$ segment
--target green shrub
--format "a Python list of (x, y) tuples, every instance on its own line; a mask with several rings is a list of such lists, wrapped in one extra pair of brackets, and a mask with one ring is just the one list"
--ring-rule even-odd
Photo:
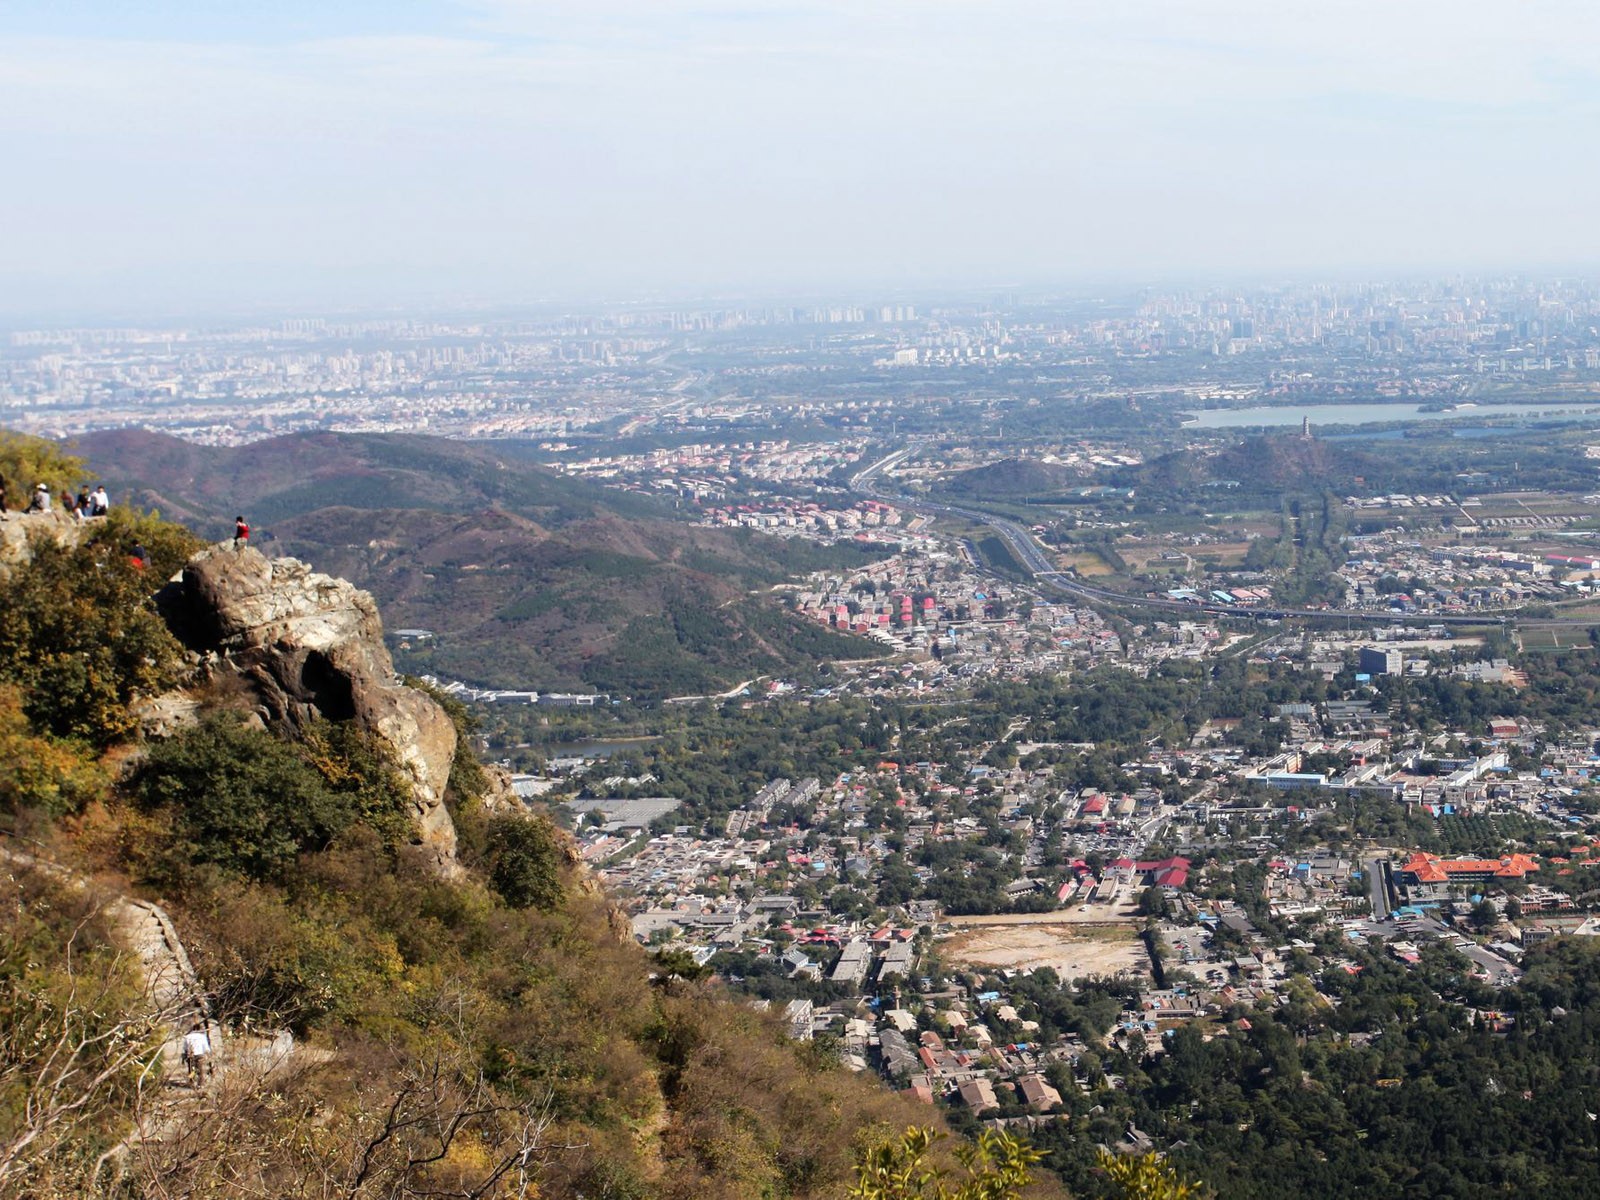
[(168, 868), (209, 864), (256, 879), (278, 879), (300, 851), (325, 849), (341, 833), (363, 819), (375, 796), (386, 796), (383, 785), (344, 779), (334, 784), (294, 745), (225, 717), (212, 718), (153, 748), (134, 781), (134, 791), (146, 807), (170, 812), (177, 837), (164, 855)]
[(176, 684), (183, 674), (182, 650), (150, 603), (151, 578), (133, 566), (122, 550), (91, 538), (79, 547), (65, 547), (41, 536), (32, 542), (30, 561), (15, 568), (0, 587), (0, 681), (17, 684), (26, 696), (25, 711), (36, 728), (104, 748), (126, 738), (137, 725), (129, 707), (136, 697), (156, 694)]
[(965, 1177), (952, 1182), (944, 1168), (928, 1164), (928, 1153), (942, 1136), (931, 1127), (909, 1127), (898, 1141), (864, 1148), (857, 1158), (857, 1181), (848, 1194), (854, 1200), (1017, 1200), (1033, 1180), (1032, 1168), (1044, 1156), (1005, 1131), (984, 1130), (974, 1142), (956, 1149), (955, 1156), (965, 1170)]
[(158, 513), (144, 513), (128, 507), (114, 506), (106, 516), (94, 523), (86, 539), (87, 544), (116, 557), (128, 557), (135, 546), (142, 546), (146, 553), (146, 566), (142, 573), (146, 588), (153, 591), (179, 571), (206, 543), (184, 526), (162, 520)]
[(19, 693), (12, 687), (0, 687), (0, 810), (12, 813), (31, 808), (55, 817), (79, 811), (86, 802), (104, 795), (110, 782), (108, 771), (74, 745), (32, 735)]
[(554, 909), (561, 901), (564, 891), (561, 878), (562, 855), (554, 828), (546, 818), (503, 814), (494, 818), (488, 824), (488, 871), (491, 887), (513, 908)]
[(384, 845), (390, 848), (410, 839), (413, 830), (409, 812), (412, 790), (390, 747), (354, 722), (317, 721), (304, 735), (303, 750), (311, 766), (321, 775), (325, 784), (336, 794), (352, 804), (359, 821), (376, 832)]

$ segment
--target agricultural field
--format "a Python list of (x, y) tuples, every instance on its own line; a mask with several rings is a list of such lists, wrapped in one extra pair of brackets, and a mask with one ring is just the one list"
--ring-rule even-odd
[(1252, 543), (1248, 541), (1220, 543), (1195, 547), (1192, 552), (1197, 561), (1209, 566), (1227, 568), (1235, 568), (1243, 565)]
[[(1158, 543), (1119, 546), (1118, 552), (1133, 573), (1146, 573), (1166, 571), (1181, 572), (1187, 570), (1191, 561), (1189, 549)], [(1163, 555), (1182, 555), (1163, 561)]]
[[(1576, 601), (1560, 602), (1553, 606), (1562, 623), (1579, 622), (1588, 622), (1594, 625), (1600, 625), (1600, 599), (1588, 597)], [(1586, 634), (1584, 626), (1574, 629), (1570, 628), (1564, 631), (1566, 634), (1581, 633)], [(1540, 628), (1540, 623), (1531, 620), (1523, 629), (1527, 630)]]
[(1438, 829), (1448, 854), (1454, 856), (1476, 855), (1497, 856), (1508, 849), (1523, 846), (1551, 832), (1551, 826), (1518, 813), (1503, 813), (1488, 815), (1446, 815), (1438, 819)]
[(1516, 636), (1523, 652), (1549, 652), (1579, 647), (1587, 648), (1589, 644), (1587, 628), (1578, 627), (1560, 628), (1550, 627), (1536, 627), (1521, 629)]
[(1105, 577), (1115, 574), (1114, 568), (1095, 551), (1078, 551), (1073, 553), (1059, 555), (1057, 561), (1062, 569), (1073, 569), (1081, 576), (1086, 578)]

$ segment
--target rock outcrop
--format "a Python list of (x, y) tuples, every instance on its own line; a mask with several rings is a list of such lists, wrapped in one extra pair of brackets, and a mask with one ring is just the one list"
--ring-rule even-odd
[(23, 564), (31, 558), (30, 537), (45, 537), (64, 545), (76, 545), (87, 526), (60, 512), (53, 511), (49, 513), (32, 513), (10, 512), (0, 518), (0, 575), (8, 573), (10, 568)]
[(454, 869), (456, 834), (443, 797), (456, 750), (456, 730), (447, 713), (427, 695), (400, 683), (382, 639), (382, 625), (373, 597), (348, 582), (313, 572), (307, 564), (291, 558), (269, 560), (256, 550), (226, 542), (196, 554), (156, 599), (176, 637), (202, 656), (214, 676), (234, 675), (249, 686), (264, 720), (278, 726), (300, 726), (318, 717), (337, 721), (354, 720), (391, 748), (411, 781), (416, 839), (444, 870)]

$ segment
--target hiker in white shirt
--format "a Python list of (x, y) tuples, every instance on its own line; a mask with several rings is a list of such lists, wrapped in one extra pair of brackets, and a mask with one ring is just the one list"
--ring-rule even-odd
[(183, 1038), (182, 1055), (186, 1069), (192, 1081), (197, 1084), (204, 1081), (210, 1073), (210, 1064), (209, 1059), (212, 1049), (210, 1038), (203, 1024), (197, 1022)]

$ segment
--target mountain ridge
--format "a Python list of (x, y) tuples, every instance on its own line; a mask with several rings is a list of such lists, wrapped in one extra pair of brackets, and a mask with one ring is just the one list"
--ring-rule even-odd
[(141, 430), (89, 435), (76, 444), (122, 500), (158, 510), (216, 538), (229, 532), (235, 511), (249, 516), (259, 545), (308, 561), (373, 593), (395, 627), (424, 628), (437, 635), (429, 644), (400, 651), (401, 666), (494, 688), (605, 691), (648, 698), (719, 691), (746, 677), (805, 669), (827, 658), (862, 658), (882, 653), (878, 645), (802, 622), (755, 592), (808, 569), (870, 561), (871, 552), (691, 525), (657, 502), (575, 480), (482, 446), (414, 435), (296, 434), (235, 448), (205, 448)]

